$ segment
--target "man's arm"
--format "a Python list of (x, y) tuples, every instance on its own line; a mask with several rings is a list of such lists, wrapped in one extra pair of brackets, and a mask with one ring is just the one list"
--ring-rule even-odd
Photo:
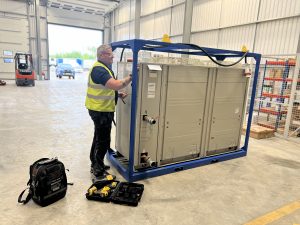
[(93, 68), (91, 75), (93, 82), (97, 84), (101, 84), (110, 89), (117, 91), (125, 87), (130, 83), (132, 79), (131, 76), (129, 76), (121, 80), (116, 80), (110, 76), (106, 70), (102, 67), (97, 67)]
[(121, 80), (116, 80), (113, 78), (111, 78), (106, 82), (105, 87), (110, 88), (108, 89), (112, 89), (116, 91), (117, 91), (121, 89), (126, 87), (131, 81), (132, 80), (131, 76), (127, 76), (127, 77)]

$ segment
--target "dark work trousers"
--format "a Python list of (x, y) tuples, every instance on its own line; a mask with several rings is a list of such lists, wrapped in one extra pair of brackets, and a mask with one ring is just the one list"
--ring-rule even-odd
[(94, 135), (93, 142), (91, 148), (90, 155), (90, 159), (93, 166), (96, 162), (96, 164), (101, 167), (105, 166), (104, 165), (103, 161), (106, 153), (107, 151), (110, 147), (112, 122), (114, 117), (114, 112), (101, 112), (90, 110), (89, 109), (89, 114), (94, 123)]

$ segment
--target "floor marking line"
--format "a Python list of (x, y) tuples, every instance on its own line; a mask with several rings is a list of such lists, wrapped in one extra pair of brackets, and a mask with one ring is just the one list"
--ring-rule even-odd
[(265, 225), (277, 220), (285, 216), (290, 214), (299, 209), (300, 209), (300, 201), (296, 201), (282, 207), (276, 210), (266, 214), (253, 220), (249, 222), (244, 224), (245, 225)]

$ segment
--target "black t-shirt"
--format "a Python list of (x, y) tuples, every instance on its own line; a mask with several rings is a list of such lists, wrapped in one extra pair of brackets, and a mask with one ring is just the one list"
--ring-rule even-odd
[[(110, 75), (107, 71), (107, 70), (100, 66), (96, 66), (98, 67), (94, 67), (91, 73), (91, 78), (94, 83), (98, 84), (102, 84), (104, 87), (106, 83), (111, 77)], [(112, 74), (114, 73), (112, 72), (114, 71), (110, 70)], [(105, 64), (103, 63), (99, 61), (100, 63)]]

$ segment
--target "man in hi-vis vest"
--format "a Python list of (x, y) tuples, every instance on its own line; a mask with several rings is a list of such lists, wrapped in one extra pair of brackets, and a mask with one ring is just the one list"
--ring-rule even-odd
[(117, 91), (127, 86), (132, 80), (131, 75), (121, 80), (116, 79), (112, 70), (111, 69), (111, 65), (113, 62), (113, 53), (110, 45), (100, 45), (97, 50), (97, 62), (95, 62), (89, 73), (87, 93), (85, 105), (89, 112), (89, 114), (94, 123), (94, 137), (90, 153), (91, 167), (92, 165), (91, 172), (97, 177), (102, 176), (105, 171), (111, 167), (104, 164), (104, 157), (107, 151), (110, 147), (111, 135), (111, 128), (115, 110), (116, 101), (118, 97), (123, 98), (127, 97), (127, 93)]

